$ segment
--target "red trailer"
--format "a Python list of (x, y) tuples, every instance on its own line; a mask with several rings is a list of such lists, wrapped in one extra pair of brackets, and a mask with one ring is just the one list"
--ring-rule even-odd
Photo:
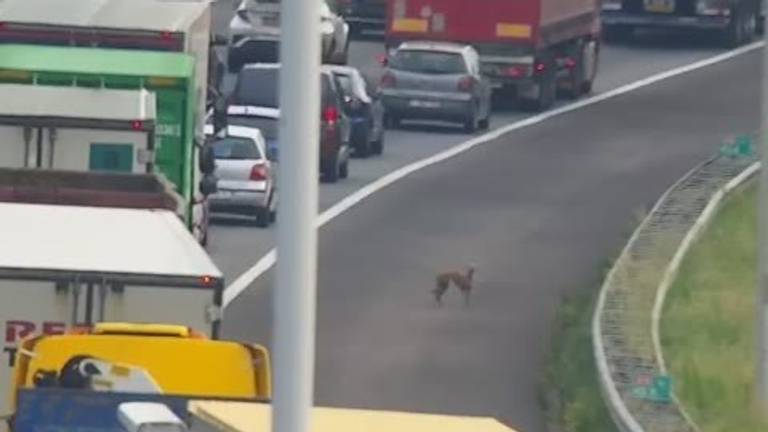
[(474, 46), (480, 55), (483, 73), (491, 78), (495, 88), (507, 95), (519, 97), (536, 110), (546, 109), (555, 101), (558, 91), (574, 99), (590, 91), (597, 72), (600, 28), (600, 0), (388, 0), (386, 43), (389, 50), (408, 40), (432, 40), (465, 43)]

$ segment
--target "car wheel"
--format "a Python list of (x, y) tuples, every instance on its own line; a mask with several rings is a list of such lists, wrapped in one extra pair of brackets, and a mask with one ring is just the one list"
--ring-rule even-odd
[(476, 116), (474, 108), (470, 114), (469, 113), (469, 117), (464, 123), (464, 131), (467, 133), (473, 133), (477, 130), (478, 122)]
[(330, 160), (325, 163), (322, 170), (322, 180), (327, 183), (334, 183), (338, 181), (339, 177), (340, 170), (338, 162), (338, 154)]
[(348, 178), (349, 174), (349, 161), (347, 160), (339, 166), (338, 172), (339, 178), (344, 179)]
[(370, 126), (367, 126), (363, 129), (356, 129), (357, 133), (353, 136), (354, 142), (355, 156), (362, 158), (366, 158), (370, 155), (372, 151), (371, 134), (371, 130)]
[(269, 226), (271, 219), (270, 211), (268, 207), (265, 207), (256, 209), (256, 226), (260, 228), (265, 228)]
[(489, 129), (490, 125), (490, 112), (485, 118), (480, 120), (478, 124), (479, 129), (484, 130), (485, 130)]
[(384, 131), (382, 130), (378, 139), (372, 143), (372, 149), (373, 153), (377, 155), (381, 155), (383, 153), (384, 145)]

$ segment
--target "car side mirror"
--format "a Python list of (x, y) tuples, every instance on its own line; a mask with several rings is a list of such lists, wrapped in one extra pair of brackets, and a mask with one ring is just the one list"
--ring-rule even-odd
[(216, 168), (215, 157), (213, 147), (207, 143), (200, 147), (199, 162), (199, 168), (202, 173), (206, 175), (214, 174)]
[(214, 176), (210, 175), (204, 175), (202, 180), (201, 180), (199, 185), (200, 193), (206, 196), (212, 195), (218, 191), (217, 180)]

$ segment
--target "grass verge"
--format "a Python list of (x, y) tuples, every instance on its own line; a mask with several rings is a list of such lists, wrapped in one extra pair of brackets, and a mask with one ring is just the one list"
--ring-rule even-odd
[(542, 398), (547, 412), (551, 431), (574, 432), (617, 432), (601, 395), (593, 353), (593, 346), (591, 336), (591, 322), (596, 298), (595, 291), (585, 291), (564, 300), (559, 312), (556, 331), (553, 339), (550, 359), (547, 366), (542, 389)]
[(754, 403), (754, 340), (756, 269), (756, 187), (751, 185), (728, 198), (703, 235), (690, 250), (669, 293), (661, 325), (661, 337), (667, 363), (681, 401), (704, 432), (755, 432), (768, 430), (768, 424), (759, 415)]

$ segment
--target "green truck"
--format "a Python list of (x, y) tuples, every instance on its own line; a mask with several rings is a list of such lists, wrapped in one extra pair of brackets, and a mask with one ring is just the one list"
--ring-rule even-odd
[(188, 228), (202, 244), (206, 244), (208, 227), (207, 194), (215, 189), (215, 181), (211, 175), (214, 169), (209, 148), (196, 132), (203, 120), (199, 115), (199, 102), (195, 74), (195, 58), (189, 54), (122, 49), (109, 49), (16, 44), (0, 44), (0, 84), (6, 83), (42, 86), (56, 86), (150, 91), (156, 94), (155, 159), (156, 173), (161, 174), (177, 187), (177, 191), (185, 200), (184, 220)]

